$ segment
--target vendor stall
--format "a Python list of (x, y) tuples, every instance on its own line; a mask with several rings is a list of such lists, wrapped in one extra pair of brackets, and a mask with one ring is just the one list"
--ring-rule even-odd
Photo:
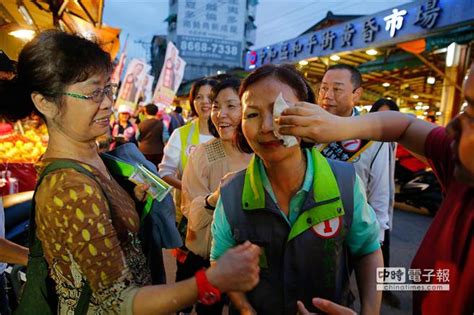
[(103, 25), (102, 20), (104, 0), (77, 0), (73, 1), (65, 0), (58, 1), (46, 0), (40, 0), (36, 1), (28, 0), (2, 0), (0, 4), (0, 46), (10, 58), (16, 60), (23, 45), (37, 33), (41, 31), (55, 28), (68, 32), (81, 34), (87, 38), (94, 38), (100, 43), (103, 49), (110, 53), (113, 60), (119, 50), (119, 39), (120, 29), (115, 28)]
[(45, 151), (48, 138), (45, 124), (39, 124), (35, 116), (26, 120), (18, 122), (14, 125), (7, 123), (0, 123), (0, 195), (5, 195), (34, 189), (36, 182), (36, 171), (34, 165)]

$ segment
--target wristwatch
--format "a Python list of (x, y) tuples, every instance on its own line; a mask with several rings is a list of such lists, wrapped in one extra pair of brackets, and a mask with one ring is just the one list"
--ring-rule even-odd
[(213, 286), (208, 280), (204, 269), (197, 271), (195, 277), (197, 283), (198, 291), (198, 299), (199, 303), (206, 305), (211, 305), (215, 303), (220, 301), (221, 297), (221, 293), (219, 289)]

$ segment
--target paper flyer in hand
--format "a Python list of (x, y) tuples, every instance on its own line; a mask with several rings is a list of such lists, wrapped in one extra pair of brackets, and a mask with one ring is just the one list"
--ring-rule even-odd
[(165, 198), (166, 194), (170, 191), (172, 187), (152, 172), (147, 169), (144, 165), (138, 164), (135, 168), (135, 170), (129, 178), (129, 180), (136, 184), (149, 184), (150, 186), (147, 191), (147, 192), (152, 198), (157, 200), (160, 202)]
[(289, 106), (283, 98), (282, 93), (280, 93), (276, 99), (274, 103), (273, 112), (273, 127), (274, 133), (277, 138), (281, 140), (283, 140), (283, 144), (286, 148), (287, 147), (293, 146), (298, 144), (298, 141), (296, 137), (292, 136), (286, 136), (279, 134), (278, 130), (279, 130), (280, 125), (275, 122), (275, 119), (280, 117), (281, 116), (281, 112)]

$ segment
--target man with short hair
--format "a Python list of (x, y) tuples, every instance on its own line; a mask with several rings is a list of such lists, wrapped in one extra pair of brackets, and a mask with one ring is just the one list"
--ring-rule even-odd
[[(323, 155), (329, 158), (353, 163), (357, 173), (366, 187), (366, 191), (368, 202), (375, 211), (380, 228), (379, 235), (379, 240), (383, 245), (385, 230), (389, 229), (389, 212), (391, 195), (389, 187), (390, 180), (389, 165), (389, 152), (390, 148), (388, 143), (369, 141), (358, 139), (347, 140), (349, 141), (333, 142), (319, 147)], [(329, 67), (326, 71), (323, 77), (320, 87), (317, 101), (319, 105), (332, 114), (343, 117), (357, 116), (359, 114), (355, 106), (361, 98), (363, 92), (361, 75), (358, 70), (351, 66), (343, 64), (339, 64)]]
[(137, 139), (139, 143), (138, 147), (148, 160), (156, 166), (161, 162), (163, 155), (164, 144), (163, 135), (164, 126), (162, 120), (158, 119), (156, 116), (158, 112), (158, 107), (153, 104), (147, 104), (145, 108), (146, 119), (138, 124), (138, 134)]

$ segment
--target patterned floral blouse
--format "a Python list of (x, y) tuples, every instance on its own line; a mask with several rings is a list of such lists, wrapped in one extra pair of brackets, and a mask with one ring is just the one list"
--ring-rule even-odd
[[(73, 314), (86, 278), (93, 292), (89, 308), (88, 314), (132, 314), (133, 299), (139, 287), (150, 283), (149, 272), (136, 236), (139, 228), (139, 219), (134, 202), (112, 177), (108, 178), (93, 167), (82, 163), (80, 164), (93, 173), (101, 185), (91, 178), (72, 169), (62, 169), (49, 173), (38, 188), (36, 196), (36, 212), (37, 236), (41, 241), (50, 270), (50, 274), (56, 283), (56, 290), (59, 296), (59, 308), (61, 314)], [(38, 165), (40, 171), (53, 160), (48, 158)]]

